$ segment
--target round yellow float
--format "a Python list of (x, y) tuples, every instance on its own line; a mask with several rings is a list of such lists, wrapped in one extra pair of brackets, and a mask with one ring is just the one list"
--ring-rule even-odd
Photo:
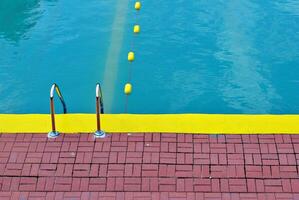
[(135, 52), (129, 52), (128, 55), (128, 61), (132, 62), (132, 60), (133, 62), (135, 58), (134, 53)]
[(124, 92), (126, 95), (130, 95), (132, 92), (132, 85), (129, 83), (127, 83), (126, 85), (125, 83)]
[(134, 27), (134, 31), (133, 29), (134, 33), (139, 33), (140, 31), (140, 26), (139, 25), (135, 25)]
[(136, 10), (140, 10), (141, 8), (141, 4), (138, 0), (135, 4), (135, 8)]

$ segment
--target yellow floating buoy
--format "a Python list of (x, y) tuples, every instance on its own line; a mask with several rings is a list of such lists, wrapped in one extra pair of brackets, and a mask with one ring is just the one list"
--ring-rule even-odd
[(135, 4), (135, 8), (136, 10), (140, 10), (141, 8), (141, 4), (138, 0)]
[(130, 95), (132, 92), (132, 85), (129, 83), (127, 83), (126, 85), (125, 83), (124, 92), (126, 95)]
[(135, 25), (134, 28), (134, 33), (139, 33), (140, 31), (140, 26), (139, 25)]
[(135, 52), (129, 52), (128, 55), (128, 61), (132, 62), (132, 60), (133, 62), (135, 58), (134, 53)]

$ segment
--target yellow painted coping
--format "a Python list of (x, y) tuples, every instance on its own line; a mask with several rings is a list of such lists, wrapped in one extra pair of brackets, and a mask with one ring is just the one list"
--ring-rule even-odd
[[(103, 114), (101, 117), (102, 130), (109, 132), (154, 132), (175, 133), (230, 134), (272, 134), (279, 133), (292, 134), (299, 133), (299, 115), (242, 115), (220, 114), (163, 114), (159, 115), (151, 114), (146, 115), (132, 114)], [(51, 129), (51, 124), (50, 115), (46, 114), (0, 114), (0, 133), (48, 133)], [(95, 132), (96, 118), (95, 114), (56, 114), (56, 125), (57, 131), (64, 133)]]

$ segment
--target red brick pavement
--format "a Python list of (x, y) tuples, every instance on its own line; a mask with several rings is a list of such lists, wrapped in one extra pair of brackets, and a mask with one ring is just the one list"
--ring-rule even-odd
[(103, 139), (94, 139), (93, 134), (72, 134), (62, 135), (55, 139), (48, 139), (45, 134), (0, 134), (0, 200), (9, 199), (25, 200), (30, 199), (66, 199), (70, 200), (79, 199), (125, 199), (129, 200), (172, 199), (211, 199), (269, 199), (299, 199), (299, 181), (298, 177), (299, 149), (299, 135), (203, 135), (181, 134), (112, 134)]

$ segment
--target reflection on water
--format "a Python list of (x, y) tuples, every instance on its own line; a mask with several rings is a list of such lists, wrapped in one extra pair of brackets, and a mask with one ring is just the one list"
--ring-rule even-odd
[(172, 73), (168, 79), (167, 79), (169, 84), (165, 84), (165, 88), (172, 91), (174, 95), (174, 101), (170, 101), (169, 104), (170, 110), (174, 111), (179, 110), (184, 110), (185, 106), (191, 104), (193, 100), (194, 102), (194, 98), (198, 97), (204, 94), (205, 90), (203, 89), (207, 87), (207, 83), (201, 80), (204, 80), (204, 74), (200, 69), (194, 70), (196, 69), (190, 69), (188, 70), (177, 70)]
[[(27, 67), (31, 76), (34, 80), (34, 70), (31, 71), (33, 64), (29, 65), (24, 68), (18, 65), (28, 59), (24, 56), (24, 52), (28, 51), (28, 49), (20, 50), (22, 45), (19, 43), (22, 41), (31, 39), (28, 34), (38, 22), (42, 15), (41, 4), (41, 0), (0, 0), (0, 44), (1, 48), (0, 67), (0, 93), (2, 94), (0, 97), (0, 113), (12, 113), (19, 112), (32, 106), (25, 103), (27, 101), (26, 96), (31, 96), (29, 93), (32, 86), (28, 86), (26, 82), (23, 81), (24, 77), (29, 77), (25, 72)], [(33, 104), (33, 99), (29, 101)], [(57, 0), (52, 1), (56, 2)]]
[[(262, 53), (255, 48), (253, 34), (258, 25), (258, 21), (263, 19), (259, 18), (261, 11), (257, 4), (250, 1), (240, 0), (235, 0), (231, 1), (226, 1), (222, 30), (218, 34), (218, 43), (220, 51), (216, 54), (217, 58), (223, 61), (223, 65), (224, 76), (220, 86), (224, 99), (231, 108), (238, 110), (244, 113), (268, 113), (271, 111), (272, 107), (271, 99), (279, 97), (278, 96), (267, 77), (263, 72), (267, 66), (260, 63), (256, 55)], [(251, 37), (248, 36), (250, 32)]]
[[(48, 113), (48, 92), (49, 88), (53, 82), (57, 82), (62, 89), (71, 112), (94, 112), (94, 86), (97, 81), (101, 82), (101, 75), (103, 62), (108, 41), (106, 37), (107, 30), (111, 30), (110, 16), (114, 13), (114, 5), (107, 1), (92, 0), (88, 1), (75, 0), (69, 1), (59, 0), (0, 0), (0, 106), (0, 113)], [(84, 95), (77, 98), (81, 92), (80, 90), (84, 91)], [(60, 112), (60, 107), (57, 105), (57, 112)], [(74, 91), (74, 83), (78, 83)], [(71, 99), (74, 101), (67, 101)]]
[[(2, 80), (0, 83), (0, 93), (2, 94), (0, 100), (0, 113), (12, 113), (16, 111), (24, 106), (22, 101), (23, 95), (27, 92), (22, 89), (22, 83), (16, 74), (10, 70), (18, 67), (10, 64), (9, 59), (17, 59), (17, 58), (14, 52), (10, 58), (11, 51), (6, 51), (6, 46), (8, 50), (13, 48), (9, 48), (4, 44), (18, 44), (20, 40), (26, 38), (26, 34), (31, 28), (35, 26), (40, 16), (39, 6), (39, 0), (0, 0), (0, 44), (2, 51), (2, 60), (0, 60), (0, 80)], [(5, 43), (6, 40), (9, 43)]]
[(1, 23), (0, 30), (0, 39), (1, 37), (14, 42), (17, 42), (25, 36), (26, 32), (34, 26), (40, 16), (39, 5), (40, 0), (0, 0), (0, 25)]
[[(1, 72), (0, 71), (0, 76), (1, 80), (11, 80), (4, 83), (5, 82), (0, 82), (0, 94), (3, 94), (4, 98), (0, 98), (0, 113), (12, 113), (16, 111), (16, 108), (20, 108), (22, 106), (22, 102), (17, 100), (22, 98), (21, 95), (19, 95), (22, 91), (9, 92), (8, 89), (12, 86), (10, 85), (15, 85), (17, 82), (14, 77), (12, 77), (6, 74), (1, 74)], [(15, 88), (19, 88), (17, 84)]]
[(290, 14), (299, 16), (299, 1), (297, 0), (282, 0), (274, 3), (276, 4), (276, 5), (279, 10), (290, 13)]
[(103, 74), (103, 91), (107, 94), (105, 98), (105, 110), (111, 113), (112, 109), (113, 102), (115, 99), (115, 85), (118, 75), (119, 68), (120, 51), (122, 47), (123, 43), (124, 28), (126, 20), (126, 18), (129, 2), (128, 0), (120, 0), (115, 4), (117, 5), (115, 14), (112, 26), (113, 31), (111, 35), (110, 42), (108, 49), (105, 66)]

